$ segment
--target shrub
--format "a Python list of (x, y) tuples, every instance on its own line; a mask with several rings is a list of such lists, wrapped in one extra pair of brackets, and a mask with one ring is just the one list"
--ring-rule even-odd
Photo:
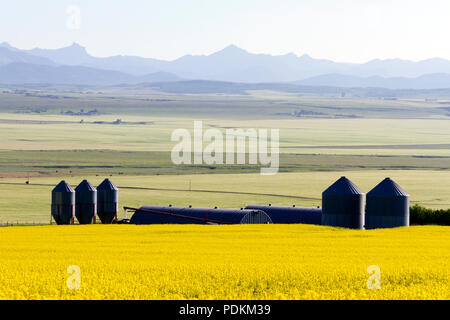
[(431, 224), (436, 225), (450, 225), (450, 209), (440, 209), (436, 210), (428, 208), (426, 208), (416, 204), (410, 208), (410, 225), (429, 225)]

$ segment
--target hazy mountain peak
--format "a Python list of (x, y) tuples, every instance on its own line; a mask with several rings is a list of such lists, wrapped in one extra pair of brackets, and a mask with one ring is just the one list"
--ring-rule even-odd
[(9, 43), (7, 42), (1, 42), (0, 45), (0, 47), (11, 47)]
[(70, 46), (60, 49), (63, 50), (74, 52), (82, 53), (87, 54), (86, 48), (75, 42), (70, 45)]
[(240, 54), (244, 53), (247, 54), (249, 53), (245, 50), (233, 44), (231, 44), (219, 51), (213, 54), (213, 55), (218, 54)]
[(72, 47), (74, 47), (85, 48), (76, 42), (73, 42), (71, 46)]
[(222, 50), (230, 50), (245, 51), (245, 50), (241, 48), (236, 45), (232, 44), (229, 45)]
[(10, 45), (8, 42), (3, 42), (1, 43), (0, 44), (0, 48), (6, 48), (12, 51), (19, 51), (19, 50)]
[(82, 46), (77, 43), (73, 43), (72, 45), (58, 49), (46, 49), (36, 48), (25, 52), (30, 53), (28, 54), (44, 57), (53, 61), (58, 64), (65, 65), (81, 65), (89, 63), (93, 58), (87, 53), (86, 48)]
[(306, 54), (302, 54), (304, 55), (300, 56), (301, 59), (306, 60), (313, 60), (313, 59), (310, 55)]

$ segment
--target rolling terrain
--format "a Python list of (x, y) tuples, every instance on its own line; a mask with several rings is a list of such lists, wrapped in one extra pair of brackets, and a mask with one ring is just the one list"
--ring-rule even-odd
[[(386, 176), (390, 176), (412, 194), (412, 203), (434, 208), (446, 208), (450, 206), (450, 199), (447, 193), (450, 181), (450, 129), (445, 96), (431, 101), (415, 96), (394, 100), (364, 98), (308, 95), (302, 96), (277, 92), (251, 91), (244, 95), (196, 95), (138, 92), (110, 87), (105, 92), (74, 92), (25, 90), (0, 92), (0, 188), (7, 197), (2, 198), (0, 221), (48, 223), (49, 219), (50, 191), (62, 178), (68, 180), (74, 187), (84, 178), (89, 178), (95, 185), (108, 176), (121, 188), (120, 205), (134, 206), (146, 204), (240, 207), (250, 204), (269, 202), (282, 205), (320, 205), (321, 192), (342, 174), (348, 176), (367, 191)], [(267, 128), (280, 130), (280, 174), (264, 178), (259, 175), (260, 165), (174, 165), (169, 155), (175, 143), (170, 141), (171, 133), (178, 128), (193, 130), (193, 120), (203, 120), (204, 129), (214, 128), (224, 131), (230, 128)]]

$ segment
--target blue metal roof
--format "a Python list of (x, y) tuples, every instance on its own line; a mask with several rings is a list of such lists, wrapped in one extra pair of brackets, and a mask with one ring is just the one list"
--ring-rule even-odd
[(51, 191), (54, 192), (69, 193), (73, 193), (75, 192), (71, 186), (65, 181), (64, 180), (62, 181)]
[[(196, 219), (205, 219), (230, 224), (238, 224), (242, 223), (245, 217), (250, 214), (255, 213), (263, 219), (270, 219), (267, 214), (259, 210), (245, 210), (210, 208), (177, 207), (149, 206), (144, 206), (134, 213), (130, 221), (131, 224), (203, 224), (208, 223), (205, 221), (189, 219), (189, 217)], [(187, 217), (188, 218), (170, 216), (168, 215), (160, 215), (144, 211), (142, 210), (165, 213), (174, 214)]]
[(83, 180), (76, 188), (75, 191), (78, 192), (92, 192), (96, 191), (95, 187), (92, 186), (87, 180)]
[(97, 188), (98, 191), (103, 190), (116, 190), (117, 192), (118, 188), (108, 179), (105, 179)]
[(368, 191), (367, 196), (381, 196), (402, 197), (406, 197), (410, 195), (405, 191), (397, 184), (392, 180), (390, 178), (386, 178), (376, 186), (369, 192)]
[(326, 195), (349, 195), (360, 194), (364, 194), (359, 188), (348, 179), (344, 176), (343, 176), (334, 183), (321, 194)]

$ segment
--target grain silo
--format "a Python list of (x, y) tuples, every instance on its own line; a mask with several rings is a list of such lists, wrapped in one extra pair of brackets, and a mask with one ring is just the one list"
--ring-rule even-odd
[(409, 226), (409, 207), (410, 203), (409, 198), (409, 194), (406, 192), (390, 178), (386, 178), (369, 192), (367, 193), (366, 206), (365, 227), (366, 229), (399, 227), (404, 226)]
[(144, 206), (134, 212), (129, 224), (264, 224), (272, 222), (269, 216), (261, 210), (246, 210), (210, 208), (178, 207), (148, 206)]
[(360, 229), (364, 229), (364, 193), (355, 185), (345, 177), (342, 177), (338, 180), (322, 193), (322, 225)]
[(103, 224), (110, 224), (117, 221), (118, 205), (118, 196), (119, 190), (109, 179), (105, 179), (97, 188), (97, 214)]
[(80, 224), (88, 224), (95, 223), (95, 217), (97, 209), (97, 191), (87, 180), (83, 180), (75, 189), (75, 215)]
[(58, 225), (73, 224), (74, 220), (75, 194), (75, 192), (69, 184), (62, 180), (52, 191), (52, 195), (51, 212), (53, 218)]
[(264, 211), (271, 219), (273, 223), (282, 224), (312, 224), (321, 225), (321, 220), (322, 211), (320, 208), (300, 207), (295, 206), (289, 207), (280, 206), (264, 205), (249, 205), (244, 209), (254, 209)]

